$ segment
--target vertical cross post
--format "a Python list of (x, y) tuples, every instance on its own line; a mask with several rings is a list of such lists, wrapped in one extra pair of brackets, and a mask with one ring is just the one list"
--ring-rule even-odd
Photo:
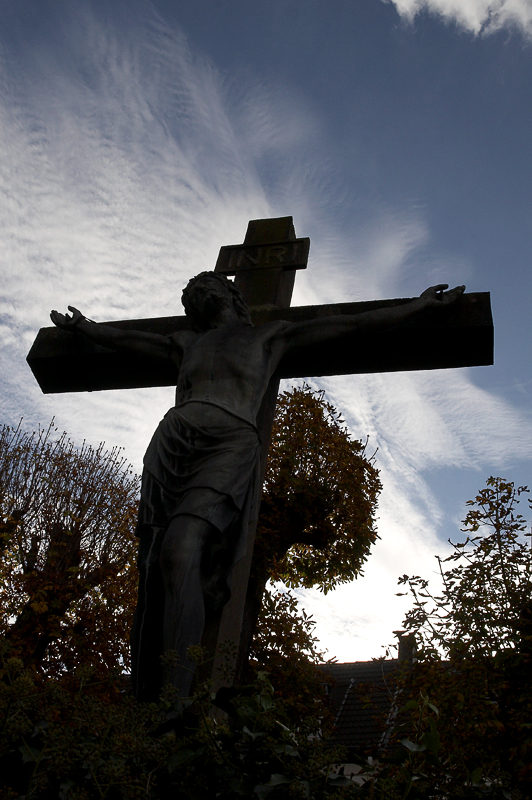
[[(255, 309), (286, 308), (290, 306), (296, 269), (306, 268), (309, 246), (309, 239), (296, 239), (292, 217), (249, 221), (243, 246), (222, 247), (215, 270), (228, 275), (235, 274), (235, 282), (249, 307)], [(231, 598), (224, 608), (219, 626), (216, 622), (206, 626), (202, 642), (209, 654), (216, 653), (212, 673), (215, 686), (223, 684), (221, 673), (224, 665), (234, 668), (238, 679), (245, 657), (240, 643), (260, 500), (260, 490), (250, 514), (245, 557), (235, 566), (232, 577)], [(273, 377), (265, 394), (257, 420), (257, 426), (262, 445), (260, 470), (261, 484), (265, 472), (280, 378)], [(228, 645), (234, 657), (233, 664), (228, 664), (228, 656), (221, 653), (220, 646)], [(202, 674), (200, 670), (200, 678), (205, 677), (208, 670)]]

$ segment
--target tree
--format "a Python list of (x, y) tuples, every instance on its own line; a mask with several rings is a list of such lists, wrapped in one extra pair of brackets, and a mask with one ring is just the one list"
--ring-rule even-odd
[(14, 652), (18, 651), (51, 674), (61, 673), (81, 663), (101, 664), (108, 667), (128, 663), (129, 655), (127, 642), (135, 600), (136, 584), (134, 527), (137, 507), (138, 481), (117, 449), (107, 452), (102, 445), (95, 449), (85, 443), (78, 450), (64, 433), (55, 439), (53, 421), (47, 428), (31, 433), (4, 425), (0, 431), (0, 631), (10, 642)]
[(253, 560), (248, 588), (243, 629), (244, 649), (249, 652), (262, 605), (267, 580), (282, 581), (291, 588), (316, 586), (325, 593), (339, 585), (350, 581), (362, 574), (362, 567), (377, 536), (375, 525), (376, 504), (381, 487), (373, 457), (366, 457), (366, 444), (351, 437), (339, 413), (324, 397), (324, 393), (312, 391), (307, 385), (281, 394), (278, 399), (267, 468), (263, 489)]
[(430, 592), (428, 582), (418, 576), (413, 577), (403, 576), (399, 582), (407, 585), (414, 600), (414, 606), (405, 619), (405, 628), (415, 633), (424, 654), (440, 653), (449, 658), (464, 653), (488, 661), (496, 655), (517, 650), (522, 644), (518, 622), (532, 597), (531, 562), (526, 521), (517, 511), (520, 496), (529, 492), (526, 486), (515, 488), (514, 483), (491, 477), (473, 501), (468, 501), (469, 511), (464, 521), (465, 542), (451, 543), (453, 552), (444, 559), (436, 556), (443, 585), (442, 594), (434, 597)]
[(315, 392), (306, 386), (281, 394), (278, 400), (259, 519), (257, 562), (262, 561), (269, 569), (272, 580), (281, 580), (291, 587), (317, 587), (325, 593), (343, 583), (349, 582), (362, 573), (362, 566), (378, 536), (375, 529), (375, 515), (377, 499), (382, 488), (373, 457), (366, 457), (366, 443), (352, 438), (339, 413), (324, 397), (324, 391)]
[(469, 506), (464, 525), (465, 540), (452, 544), (451, 555), (437, 559), (443, 587), (440, 594), (433, 594), (426, 579), (404, 575), (399, 582), (407, 587), (414, 604), (404, 621), (405, 632), (415, 635), (418, 643), (416, 663), (403, 675), (403, 698), (406, 702), (395, 735), (405, 746), (401, 765), (383, 769), (375, 784), (375, 797), (392, 797), (390, 786), (403, 797), (492, 797), (525, 800), (532, 797), (532, 692), (530, 681), (532, 662), (532, 594), (530, 537), (525, 520), (517, 511), (519, 500), (529, 489), (492, 476)]

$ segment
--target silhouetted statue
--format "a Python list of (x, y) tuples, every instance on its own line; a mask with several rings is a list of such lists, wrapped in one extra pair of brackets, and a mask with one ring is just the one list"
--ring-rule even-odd
[[(217, 272), (203, 272), (188, 283), (181, 300), (195, 330), (185, 330), (166, 336), (134, 330), (125, 330), (92, 322), (70, 305), (71, 316), (52, 311), (51, 320), (62, 329), (79, 331), (97, 343), (118, 350), (130, 350), (158, 359), (169, 359), (179, 370), (175, 403), (158, 426), (145, 455), (137, 532), (140, 538), (139, 557), (139, 598), (131, 637), (133, 686), (139, 700), (156, 700), (164, 683), (172, 683), (183, 697), (189, 694), (195, 666), (187, 656), (188, 646), (200, 644), (206, 618), (216, 619), (230, 596), (230, 573), (246, 549), (247, 520), (254, 496), (258, 490), (260, 443), (256, 425), (258, 412), (270, 379), (282, 357), (289, 351), (329, 342), (333, 349), (338, 338), (355, 331), (391, 327), (426, 309), (437, 309), (453, 302), (464, 293), (464, 285), (446, 292), (447, 284), (431, 287), (409, 303), (350, 315), (336, 315), (299, 322), (276, 320), (253, 328), (241, 294), (232, 282)], [(161, 665), (162, 653), (176, 651), (178, 662)]]

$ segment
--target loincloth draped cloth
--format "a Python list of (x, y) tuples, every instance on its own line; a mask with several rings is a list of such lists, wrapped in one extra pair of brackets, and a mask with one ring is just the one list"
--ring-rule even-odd
[(166, 529), (173, 518), (181, 514), (191, 514), (202, 518), (214, 526), (222, 536), (218, 541), (218, 546), (230, 551), (230, 562), (233, 567), (245, 553), (246, 536), (252, 502), (258, 490), (260, 440), (255, 427), (218, 406), (192, 402), (178, 408), (171, 408), (160, 423), (145, 453), (137, 532), (141, 539), (144, 532)]

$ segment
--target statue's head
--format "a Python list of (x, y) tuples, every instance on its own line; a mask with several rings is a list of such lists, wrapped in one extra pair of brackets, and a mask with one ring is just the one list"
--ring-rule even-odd
[(249, 312), (241, 293), (234, 283), (220, 273), (212, 271), (205, 271), (192, 278), (182, 292), (182, 302), (186, 316), (191, 320), (195, 328), (202, 330), (209, 329), (216, 307), (225, 304), (232, 304), (240, 322), (245, 325), (252, 326)]

